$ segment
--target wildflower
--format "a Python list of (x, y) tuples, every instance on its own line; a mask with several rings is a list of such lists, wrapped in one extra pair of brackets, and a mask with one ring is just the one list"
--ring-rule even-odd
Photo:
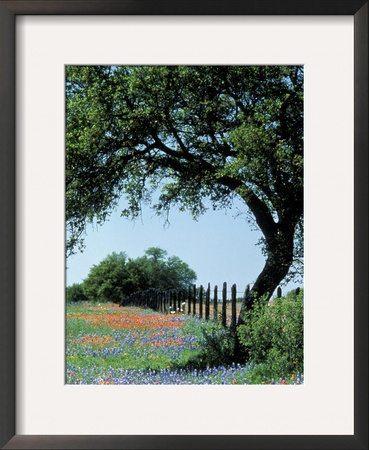
[(237, 380), (235, 379), (233, 379), (232, 382), (232, 384), (237, 384)]

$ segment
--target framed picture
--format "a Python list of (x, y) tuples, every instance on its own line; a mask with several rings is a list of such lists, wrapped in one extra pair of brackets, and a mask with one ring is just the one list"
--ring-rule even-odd
[[(351, 449), (368, 448), (368, 252), (368, 2), (364, 0), (280, 1), (152, 1), (148, 2), (112, 1), (14, 1), (0, 1), (0, 144), (1, 227), (0, 314), (1, 345), (0, 398), (0, 443), (3, 448), (271, 448), (320, 448)], [(305, 205), (307, 213), (305, 300), (307, 335), (305, 384), (292, 392), (289, 386), (196, 386), (183, 389), (179, 386), (68, 386), (64, 384), (64, 214), (64, 66), (76, 64), (236, 64), (268, 64), (306, 64), (306, 166)]]

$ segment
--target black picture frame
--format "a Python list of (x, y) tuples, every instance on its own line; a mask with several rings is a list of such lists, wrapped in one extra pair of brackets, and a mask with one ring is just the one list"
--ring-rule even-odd
[[(0, 0), (0, 243), (0, 445), (6, 449), (58, 449), (281, 449), (368, 449), (368, 228), (368, 64), (368, 0), (145, 0)], [(20, 15), (61, 15), (71, 15), (274, 15), (353, 15), (354, 21), (354, 240), (354, 435), (348, 435), (220, 435), (25, 435), (16, 435), (15, 424), (16, 413), (15, 364), (16, 232), (15, 175), (16, 143), (15, 116), (15, 16)]]

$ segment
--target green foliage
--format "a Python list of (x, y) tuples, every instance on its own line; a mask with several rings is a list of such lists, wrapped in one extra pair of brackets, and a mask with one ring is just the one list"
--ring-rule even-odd
[(144, 272), (145, 278), (137, 290), (145, 290), (149, 288), (155, 288), (159, 290), (180, 289), (185, 289), (196, 280), (197, 277), (195, 272), (184, 262), (176, 256), (167, 257), (167, 253), (166, 251), (156, 247), (151, 247), (145, 251), (145, 256), (136, 259), (132, 264)]
[(200, 330), (202, 332), (199, 336), (201, 345), (198, 354), (195, 355), (186, 362), (186, 368), (204, 369), (208, 367), (218, 367), (222, 366), (227, 367), (235, 362), (235, 342), (236, 336), (235, 332), (228, 327), (226, 328), (222, 326), (219, 322), (214, 322), (213, 321), (202, 323)]
[[(66, 190), (67, 256), (82, 249), (86, 223), (103, 224), (123, 196), (126, 202), (122, 217), (138, 218), (143, 204), (149, 204), (154, 212), (168, 217), (171, 207), (175, 205), (182, 211), (187, 210), (196, 218), (205, 212), (209, 203), (213, 209), (228, 208), (235, 197), (244, 202), (246, 209), (263, 235), (261, 242), (266, 261), (241, 309), (239, 324), (245, 323), (245, 313), (254, 302), (264, 296), (270, 297), (278, 285), (302, 274), (303, 256), (303, 88), (304, 70), (302, 66), (66, 66)], [(123, 277), (130, 287), (124, 286), (128, 293), (134, 286), (170, 288), (175, 283), (174, 274), (180, 270), (178, 261), (173, 261), (174, 273), (163, 272), (160, 254), (145, 255), (141, 261), (127, 262), (124, 269), (131, 272)], [(118, 299), (124, 291), (116, 292), (117, 281), (100, 286), (100, 293), (96, 282), (91, 298)]]
[[(66, 66), (66, 189), (67, 255), (83, 248), (84, 231), (88, 221), (102, 224), (115, 208), (120, 198), (125, 195), (127, 205), (121, 215), (135, 218), (139, 216), (142, 203), (149, 203), (156, 213), (167, 215), (174, 204), (181, 210), (189, 210), (195, 218), (206, 211), (204, 199), (208, 199), (214, 209), (230, 207), (234, 197), (242, 199), (265, 238), (263, 242), (267, 258), (265, 269), (255, 284), (255, 292), (261, 295), (273, 291), (287, 274), (293, 261), (303, 261), (293, 250), (300, 235), (296, 232), (298, 224), (302, 224), (303, 208), (303, 66)], [(154, 191), (159, 191), (157, 203), (152, 200)]]
[(251, 362), (258, 364), (264, 364), (263, 369), (263, 375), (270, 377), (276, 376), (283, 377), (287, 377), (293, 373), (299, 372), (303, 372), (303, 290), (297, 295), (293, 290), (285, 297), (273, 299), (272, 305), (265, 303), (255, 303), (250, 311), (247, 312), (245, 324), (238, 327), (237, 331), (240, 342), (247, 350)]
[(124, 252), (117, 253), (113, 252), (97, 265), (95, 265), (91, 268), (87, 277), (83, 282), (83, 291), (90, 301), (97, 302), (108, 302), (106, 301), (118, 302), (124, 294), (127, 280), (127, 274), (126, 265), (127, 257)]
[(123, 297), (127, 297), (134, 292), (151, 288), (155, 288), (159, 290), (176, 289), (180, 289), (187, 286), (196, 280), (196, 273), (184, 262), (179, 258), (175, 256), (167, 257), (166, 251), (156, 247), (151, 247), (145, 251), (145, 255), (136, 259), (131, 259), (123, 252), (110, 254), (102, 261), (98, 264), (93, 266), (83, 283), (83, 289), (84, 293), (89, 300), (95, 302), (113, 302), (118, 303)]
[(75, 283), (73, 285), (66, 287), (66, 300), (68, 303), (73, 302), (87, 301), (87, 298), (84, 293), (82, 285), (83, 284)]

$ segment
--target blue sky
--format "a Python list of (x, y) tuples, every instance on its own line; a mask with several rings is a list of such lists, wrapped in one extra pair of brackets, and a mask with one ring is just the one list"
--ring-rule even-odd
[[(67, 260), (66, 282), (68, 286), (74, 283), (79, 283), (87, 276), (92, 265), (97, 264), (105, 258), (110, 253), (123, 251), (127, 253), (128, 257), (135, 258), (143, 255), (145, 250), (150, 247), (159, 247), (167, 251), (169, 256), (177, 256), (189, 265), (197, 274), (196, 284), (206, 286), (210, 282), (212, 289), (216, 284), (221, 287), (223, 282), (227, 282), (229, 290), (232, 284), (236, 283), (238, 292), (242, 293), (248, 283), (252, 284), (262, 269), (265, 261), (260, 246), (256, 245), (262, 234), (253, 228), (246, 220), (246, 208), (244, 204), (235, 201), (232, 209), (214, 211), (210, 209), (196, 221), (186, 212), (182, 212), (172, 209), (169, 217), (170, 225), (165, 227), (164, 218), (156, 216), (148, 207), (143, 207), (141, 218), (133, 221), (120, 217), (120, 211), (125, 206), (122, 199), (117, 210), (104, 225), (99, 227), (89, 226), (85, 240), (86, 247), (84, 252), (71, 256)], [(282, 289), (285, 292), (301, 285), (292, 282)]]

